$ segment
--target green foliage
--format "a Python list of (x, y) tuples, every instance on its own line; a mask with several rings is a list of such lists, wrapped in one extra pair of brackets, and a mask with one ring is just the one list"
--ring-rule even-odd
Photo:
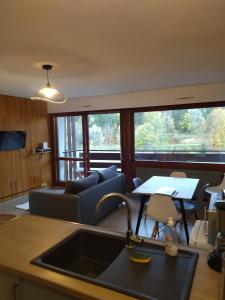
[[(164, 111), (140, 112), (135, 113), (135, 151), (150, 151), (154, 150), (165, 151), (200, 151), (202, 152), (211, 150), (220, 151), (225, 150), (225, 108), (220, 107), (216, 108), (207, 108), (187, 109)], [(120, 150), (120, 117), (119, 113), (101, 113), (97, 114), (92, 114), (88, 116), (90, 150)], [(82, 148), (83, 143), (82, 128), (82, 118), (77, 116), (58, 118), (62, 124), (64, 119), (64, 142), (66, 149), (74, 149)]]
[[(145, 113), (140, 113), (142, 115), (140, 119), (138, 120), (142, 119), (142, 124), (137, 126), (135, 122), (136, 127), (135, 134), (135, 145), (136, 149), (140, 151), (149, 150), (155, 150), (159, 149), (161, 144), (164, 144), (168, 142), (169, 135), (168, 137), (167, 133), (169, 129), (170, 130), (174, 128), (174, 123), (170, 116), (166, 114), (164, 114), (160, 112), (143, 112)], [(139, 113), (136, 114), (137, 116)]]
[(101, 150), (105, 149), (109, 150), (112, 149), (116, 149), (120, 150), (120, 118), (119, 113), (112, 113), (108, 114), (97, 114), (89, 115), (88, 119), (89, 127), (90, 150)]
[(146, 150), (153, 149), (158, 146), (158, 139), (154, 126), (151, 124), (146, 122), (146, 123), (143, 124), (138, 126), (136, 132), (135, 138), (135, 142), (136, 150), (142, 151)]
[(221, 108), (216, 108), (209, 114), (207, 120), (208, 120), (207, 124), (208, 124), (207, 130), (208, 129), (209, 136), (211, 140), (212, 145), (218, 150), (223, 149), (225, 148), (225, 109)]
[(191, 115), (189, 111), (186, 111), (183, 116), (183, 119), (181, 123), (181, 128), (182, 128), (184, 132), (191, 132), (192, 126), (191, 119)]
[(169, 111), (136, 113), (135, 116), (135, 122), (137, 119), (139, 123), (135, 123), (135, 148), (137, 152), (143, 150), (148, 151), (154, 150), (169, 151), (176, 151), (180, 150), (185, 151), (199, 151), (216, 150), (220, 151), (225, 149), (225, 108), (219, 108), (189, 109)]

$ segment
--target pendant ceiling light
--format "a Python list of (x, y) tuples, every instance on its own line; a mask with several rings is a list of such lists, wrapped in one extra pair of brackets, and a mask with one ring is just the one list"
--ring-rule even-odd
[(47, 82), (46, 87), (42, 88), (37, 94), (36, 96), (30, 98), (33, 100), (40, 100), (47, 101), (52, 103), (61, 104), (66, 102), (67, 100), (65, 96), (55, 89), (56, 88), (51, 87), (49, 80), (49, 76), (48, 71), (52, 69), (52, 65), (44, 65), (43, 64), (42, 69), (46, 70), (47, 74)]

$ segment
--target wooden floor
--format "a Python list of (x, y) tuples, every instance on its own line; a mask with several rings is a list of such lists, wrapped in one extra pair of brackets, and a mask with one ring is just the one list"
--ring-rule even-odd
[(25, 196), (25, 198), (28, 194), (28, 192), (26, 191), (24, 192), (18, 193), (14, 195), (9, 196), (1, 198), (0, 199), (0, 205), (3, 203), (5, 203), (12, 200), (17, 199), (18, 199), (23, 196)]
[[(96, 224), (96, 226), (105, 228), (113, 231), (122, 232), (126, 232), (127, 228), (127, 210), (126, 206), (122, 206), (111, 213), (102, 220)], [(139, 235), (145, 237), (150, 237), (154, 224), (154, 220), (146, 219), (142, 218), (142, 219), (139, 231)], [(140, 202), (136, 199), (129, 197), (132, 209), (132, 225), (133, 231), (135, 231), (137, 220)], [(185, 235), (184, 228), (183, 226), (178, 224), (176, 227), (178, 235), (179, 235), (180, 241), (182, 244), (186, 245), (186, 239)], [(193, 216), (188, 216), (188, 223), (189, 233), (190, 233), (193, 227), (194, 220), (191, 217)], [(164, 239), (164, 232), (160, 233), (159, 239)]]
[(20, 209), (16, 208), (16, 205), (22, 204), (28, 201), (28, 193), (23, 193), (21, 196), (21, 194), (18, 196), (7, 197), (7, 202), (5, 199), (5, 201), (0, 203), (0, 214), (13, 214), (17, 216), (24, 215), (22, 214), (28, 213), (27, 211)]
[[(102, 220), (96, 224), (96, 226), (105, 228), (112, 231), (121, 232), (125, 233), (127, 229), (127, 209), (125, 205), (123, 205), (111, 213)], [(13, 197), (7, 201), (0, 203), (0, 214), (14, 214), (18, 216), (29, 212), (15, 207), (16, 205), (24, 203), (28, 200), (28, 193), (18, 197)], [(154, 224), (154, 220), (146, 219), (142, 218), (142, 219), (139, 231), (139, 235), (145, 237), (150, 237)], [(129, 194), (129, 197), (132, 209), (132, 225), (133, 231), (135, 231), (140, 203), (137, 199), (133, 198)], [(186, 240), (184, 231), (184, 227), (177, 224), (177, 231), (182, 244), (186, 244)], [(192, 229), (194, 221), (190, 217), (188, 221), (189, 233), (190, 233)], [(164, 240), (164, 233), (162, 232), (159, 238)]]

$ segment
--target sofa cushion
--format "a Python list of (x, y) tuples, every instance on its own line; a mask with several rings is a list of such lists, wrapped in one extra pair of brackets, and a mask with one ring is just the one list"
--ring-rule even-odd
[(111, 178), (117, 175), (117, 167), (114, 165), (113, 165), (109, 167), (101, 170), (96, 171), (99, 175), (99, 182), (102, 182)]
[(92, 174), (84, 178), (76, 180), (77, 181), (67, 181), (65, 189), (65, 193), (68, 194), (77, 194), (93, 186), (98, 184), (99, 179), (99, 175), (97, 173), (93, 172)]

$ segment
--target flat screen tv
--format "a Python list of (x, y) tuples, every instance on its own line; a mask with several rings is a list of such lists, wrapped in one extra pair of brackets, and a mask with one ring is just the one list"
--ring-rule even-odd
[(25, 148), (26, 138), (26, 131), (0, 131), (0, 151), (13, 150), (15, 150)]

